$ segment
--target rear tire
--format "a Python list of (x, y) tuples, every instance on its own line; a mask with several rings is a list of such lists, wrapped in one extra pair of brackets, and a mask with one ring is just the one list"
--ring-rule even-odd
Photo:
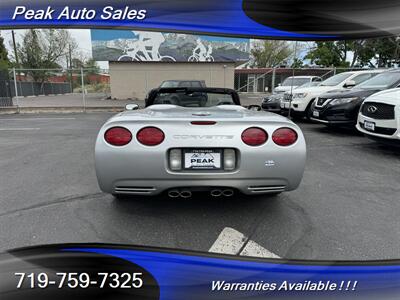
[(307, 121), (311, 121), (312, 114), (311, 107), (315, 100), (316, 99), (312, 99), (308, 105), (305, 112), (305, 117)]
[(117, 194), (113, 194), (111, 195), (115, 198), (114, 199), (119, 201), (127, 199), (127, 196), (125, 195)]
[(273, 197), (280, 195), (282, 192), (276, 192), (272, 193), (268, 193), (267, 195)]

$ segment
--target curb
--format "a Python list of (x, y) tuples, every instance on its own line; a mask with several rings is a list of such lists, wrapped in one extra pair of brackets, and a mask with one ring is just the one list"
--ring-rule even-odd
[(18, 107), (0, 107), (0, 115), (13, 114), (26, 114), (49, 113), (67, 113), (100, 112), (119, 112), (124, 111), (124, 107), (105, 107), (101, 106), (93, 107), (86, 107), (86, 110), (82, 107)]

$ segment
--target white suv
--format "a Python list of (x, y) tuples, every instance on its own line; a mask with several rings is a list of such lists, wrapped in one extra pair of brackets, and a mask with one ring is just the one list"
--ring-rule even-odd
[(274, 88), (274, 93), (277, 94), (283, 94), (283, 93), (292, 91), (294, 89), (298, 88), (298, 87), (307, 83), (316, 82), (322, 82), (322, 78), (318, 76), (291, 76), (287, 78), (277, 87)]
[(385, 70), (367, 70), (363, 71), (353, 71), (341, 73), (333, 76), (327, 79), (317, 86), (303, 88), (299, 88), (294, 91), (292, 96), (286, 92), (284, 98), (281, 104), (282, 111), (288, 111), (290, 106), (291, 116), (299, 118), (300, 117), (305, 117), (310, 120), (311, 114), (311, 105), (321, 94), (329, 92), (352, 88), (356, 85), (384, 71)]
[(381, 141), (385, 141), (399, 145), (400, 145), (400, 88), (396, 88), (383, 91), (375, 94), (365, 99), (360, 109), (356, 126), (359, 131), (370, 137)]

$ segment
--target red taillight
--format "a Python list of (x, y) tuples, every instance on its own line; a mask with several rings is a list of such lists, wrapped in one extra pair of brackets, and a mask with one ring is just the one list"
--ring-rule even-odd
[(297, 140), (298, 136), (296, 132), (292, 129), (288, 128), (282, 128), (275, 130), (275, 131), (272, 136), (272, 141), (273, 139), (274, 143), (280, 146), (288, 146), (294, 144)]
[(137, 134), (137, 140), (142, 144), (148, 146), (155, 146), (161, 144), (163, 141), (165, 136), (163, 132), (159, 128), (153, 127), (145, 127), (140, 130)]
[(263, 144), (267, 141), (268, 137), (268, 135), (263, 129), (256, 127), (253, 127), (249, 128), (244, 131), (243, 132), (241, 136), (244, 143), (250, 146), (258, 146)]
[(112, 145), (117, 146), (122, 146), (126, 145), (132, 140), (132, 136), (131, 132), (127, 129), (122, 127), (115, 127), (108, 129), (105, 133), (104, 137), (106, 142)]

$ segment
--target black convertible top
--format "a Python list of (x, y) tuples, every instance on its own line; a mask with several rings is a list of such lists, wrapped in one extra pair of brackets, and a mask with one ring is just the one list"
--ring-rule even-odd
[(145, 106), (147, 107), (153, 105), (154, 101), (159, 94), (166, 93), (188, 93), (186, 94), (197, 92), (209, 93), (222, 94), (226, 94), (231, 95), (233, 100), (236, 105), (240, 105), (240, 99), (238, 94), (235, 90), (226, 88), (199, 87), (174, 87), (172, 88), (156, 88), (150, 91), (145, 101)]

